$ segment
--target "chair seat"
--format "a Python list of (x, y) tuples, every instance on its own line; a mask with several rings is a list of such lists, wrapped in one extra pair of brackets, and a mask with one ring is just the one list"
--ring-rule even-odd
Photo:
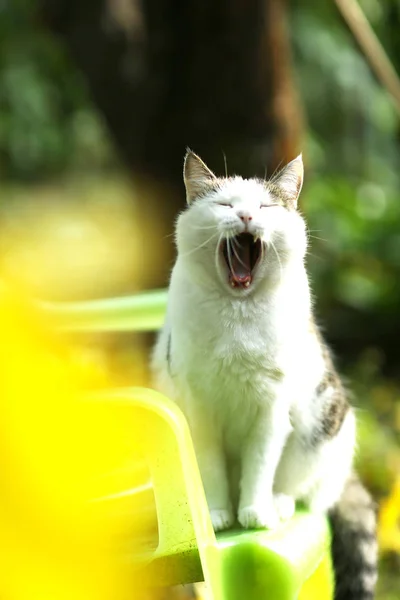
[[(329, 556), (329, 534), (326, 519), (303, 511), (298, 511), (293, 519), (273, 531), (262, 530), (252, 531), (238, 529), (217, 533), (215, 544), (211, 544), (205, 550), (207, 561), (211, 568), (215, 597), (233, 600), (258, 600), (264, 597), (267, 589), (268, 595), (272, 600), (292, 600), (297, 597), (303, 585), (317, 569), (323, 557)], [(156, 582), (157, 586), (175, 585), (198, 582), (204, 580), (196, 539), (176, 547), (171, 546), (163, 555), (156, 552), (145, 568), (147, 579)], [(320, 598), (329, 597), (323, 590), (319, 586)], [(325, 586), (332, 587), (332, 581), (326, 581)]]

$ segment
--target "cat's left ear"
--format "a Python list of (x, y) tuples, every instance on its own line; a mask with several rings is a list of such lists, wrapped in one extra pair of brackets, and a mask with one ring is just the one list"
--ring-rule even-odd
[(296, 158), (286, 165), (273, 179), (273, 184), (279, 187), (283, 192), (291, 208), (296, 208), (299, 196), (302, 188), (304, 175), (304, 169), (302, 155), (301, 153)]
[(187, 202), (189, 204), (196, 198), (210, 191), (217, 184), (217, 178), (201, 159), (195, 153), (188, 149), (184, 161), (184, 181), (186, 189)]

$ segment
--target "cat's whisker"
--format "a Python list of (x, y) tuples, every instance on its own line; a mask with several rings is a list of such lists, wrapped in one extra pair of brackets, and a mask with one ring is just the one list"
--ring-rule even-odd
[(238, 241), (236, 239), (236, 235), (234, 234), (231, 236), (230, 236), (233, 242), (236, 246), (238, 245)]
[(223, 233), (221, 233), (218, 240), (216, 247), (215, 254), (215, 262), (216, 266), (218, 262), (218, 253), (221, 246), (222, 239), (223, 237)]
[(277, 166), (274, 170), (269, 180), (270, 181), (273, 183), (276, 178), (276, 177), (279, 173), (281, 169), (281, 166), (284, 161), (285, 160), (281, 159)]
[(227, 161), (225, 153), (223, 152), (224, 161), (225, 169), (225, 177), (228, 178), (227, 163)]
[(273, 249), (277, 258), (279, 264), (280, 274), (280, 280), (282, 280), (282, 264), (279, 255), (273, 242), (270, 240), (269, 242)]
[(308, 235), (309, 240), (310, 238), (319, 240), (324, 242), (328, 242), (329, 241), (325, 238), (323, 238), (313, 235), (312, 236), (309, 232)]
[(216, 226), (217, 225), (213, 224), (205, 226), (196, 225), (192, 224), (190, 224), (190, 227), (194, 229), (203, 230), (211, 229), (214, 228), (215, 230)]
[(227, 248), (228, 264), (231, 272), (234, 273), (233, 266), (232, 268), (231, 253), (231, 238), (227, 238)]
[(309, 256), (314, 257), (312, 258), (318, 260), (322, 261), (323, 259), (319, 256), (309, 251), (306, 252), (307, 256)]
[(247, 268), (247, 266), (242, 260), (237, 253), (236, 249), (235, 248), (235, 244), (237, 244), (237, 243), (235, 239), (236, 238), (232, 238), (233, 242), (234, 242), (232, 245), (232, 249), (234, 254), (237, 259), (242, 265), (246, 270)]
[(228, 237), (231, 239), (233, 244), (237, 247), (239, 246), (238, 242), (236, 238), (236, 234), (232, 234), (232, 235)]
[(202, 243), (198, 246), (188, 252), (181, 254), (182, 257), (185, 257), (192, 254), (208, 244), (214, 237), (218, 235), (218, 232), (215, 232), (215, 233)]

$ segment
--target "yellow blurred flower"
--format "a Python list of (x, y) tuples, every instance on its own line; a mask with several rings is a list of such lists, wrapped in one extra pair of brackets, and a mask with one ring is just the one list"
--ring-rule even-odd
[(378, 528), (379, 544), (382, 552), (395, 552), (400, 553), (400, 475), (395, 482), (389, 496), (381, 502), (379, 514)]
[(1, 284), (0, 289), (0, 474), (0, 597), (5, 600), (124, 600), (133, 596), (141, 600), (149, 597), (143, 581), (134, 577), (134, 561), (125, 561), (128, 544), (131, 557), (135, 555), (135, 541), (146, 539), (150, 523), (124, 492), (140, 483), (143, 477), (143, 469), (126, 420), (113, 408), (112, 403), (96, 403), (82, 396), (82, 380), (107, 383), (100, 373), (86, 365), (84, 376), (72, 358), (70, 349), (52, 336), (46, 324), (27, 304)]

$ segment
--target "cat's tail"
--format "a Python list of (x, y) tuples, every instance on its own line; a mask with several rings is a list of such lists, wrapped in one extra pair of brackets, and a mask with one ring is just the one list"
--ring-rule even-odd
[(337, 504), (331, 510), (329, 516), (332, 529), (332, 553), (336, 584), (334, 600), (373, 600), (377, 578), (377, 549), (376, 526), (376, 511), (372, 499), (361, 483), (357, 476), (353, 474), (347, 482), (341, 497)]

